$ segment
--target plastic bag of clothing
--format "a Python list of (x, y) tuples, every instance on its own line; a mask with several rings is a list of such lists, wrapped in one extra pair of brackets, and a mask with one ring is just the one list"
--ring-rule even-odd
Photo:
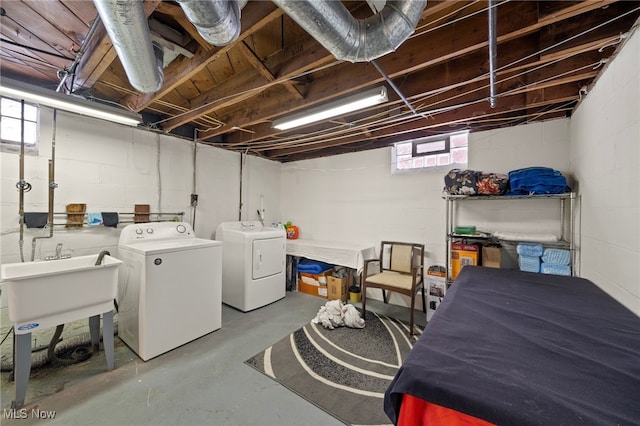
[(332, 330), (338, 327), (346, 326), (353, 328), (364, 328), (364, 321), (355, 307), (349, 304), (343, 304), (340, 299), (327, 302), (324, 306), (321, 307), (318, 313), (312, 322), (316, 324), (320, 324), (324, 327)]
[(477, 195), (478, 191), (478, 185), (477, 187), (479, 172), (472, 170), (451, 169), (445, 176), (444, 179), (445, 186), (444, 190), (451, 195)]
[(506, 174), (496, 173), (488, 173), (480, 172), (477, 181), (478, 195), (504, 195), (507, 191), (509, 187), (509, 179)]

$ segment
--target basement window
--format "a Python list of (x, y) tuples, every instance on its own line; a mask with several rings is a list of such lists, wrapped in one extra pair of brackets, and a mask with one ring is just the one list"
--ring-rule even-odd
[(25, 151), (33, 152), (38, 150), (39, 109), (36, 105), (24, 102), (24, 110), (22, 107), (22, 102), (10, 98), (0, 97), (0, 145), (3, 151), (8, 151), (15, 152), (20, 150), (22, 135), (22, 126), (24, 122), (24, 139)]
[(459, 132), (439, 136), (419, 138), (396, 143), (392, 146), (392, 173), (403, 173), (418, 170), (433, 169), (441, 167), (456, 166), (464, 167), (467, 163), (468, 155), (468, 132)]

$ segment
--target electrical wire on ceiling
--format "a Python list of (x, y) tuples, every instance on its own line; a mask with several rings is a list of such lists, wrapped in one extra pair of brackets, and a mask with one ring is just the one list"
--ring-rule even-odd
[[(547, 48), (539, 50), (539, 52), (517, 60), (498, 69), (503, 70), (509, 69), (513, 65), (521, 62), (527, 58), (533, 57), (540, 53), (557, 47), (567, 42), (567, 40), (563, 40)], [(298, 136), (295, 136), (281, 140), (279, 140), (275, 147), (272, 142), (263, 142), (273, 148), (269, 149), (277, 149), (277, 146), (280, 146), (282, 142), (293, 141), (303, 142), (311, 137), (314, 137), (314, 134), (307, 134), (302, 139)], [(562, 57), (533, 69), (536, 70), (542, 68), (583, 52), (584, 51), (574, 52), (566, 57)], [(480, 88), (460, 94), (456, 97), (467, 95), (473, 92), (484, 89), (488, 86)], [(429, 97), (436, 96), (442, 93), (442, 91), (438, 91), (428, 96), (421, 99), (422, 100), (428, 99)], [(589, 33), (592, 30), (587, 30), (571, 38), (574, 39), (582, 35)], [(519, 74), (519, 75), (523, 75), (534, 70), (529, 69)], [(485, 78), (486, 74), (475, 78), (480, 81)], [(563, 74), (563, 75), (578, 71), (580, 69), (576, 69)], [(531, 85), (522, 86), (516, 90), (521, 90), (526, 87), (530, 87)], [(326, 130), (322, 132), (322, 136), (326, 138)], [(619, 18), (616, 17), (607, 22), (609, 23)], [(249, 142), (253, 147), (258, 141), (254, 142)], [(599, 63), (589, 65), (582, 68), (590, 67)], [(612, 43), (607, 40), (606, 45), (608, 46)], [(583, 51), (593, 50), (593, 48), (588, 48)], [(343, 124), (338, 128), (343, 129)], [(620, 41), (625, 37), (620, 37), (619, 40)], [(429, 106), (431, 107), (438, 104), (437, 103)], [(460, 105), (456, 105), (455, 108), (460, 107)], [(541, 84), (539, 82), (531, 84)], [(452, 100), (449, 97), (447, 101)], [(311, 144), (314, 142), (310, 142), (306, 144)], [(370, 123), (366, 125), (370, 127)], [(351, 126), (352, 130), (355, 126)], [(228, 148), (228, 145), (223, 145)], [(504, 79), (499, 82), (505, 81)], [(464, 82), (465, 84), (469, 82)]]
[(190, 109), (188, 111), (174, 115), (165, 119), (154, 122), (153, 124), (158, 125), (175, 118), (178, 118), (187, 114), (214, 107), (216, 104), (226, 100), (235, 98), (250, 94), (255, 95), (271, 87), (283, 84), (289, 81), (293, 81), (301, 78), (307, 75), (327, 69), (343, 62), (344, 61), (335, 61), (331, 63), (323, 65), (301, 73), (291, 77), (278, 79), (267, 83), (256, 88), (246, 90), (229, 95)]
[[(296, 135), (291, 137), (287, 137), (283, 139), (279, 139), (277, 143), (274, 144), (273, 141), (251, 141), (243, 144), (244, 147), (247, 143), (253, 147), (257, 147), (256, 143), (259, 143), (267, 149), (277, 149), (284, 144), (291, 146), (292, 145), (297, 146), (301, 144), (306, 145), (312, 145), (317, 142), (309, 141), (309, 138), (314, 138), (314, 133), (310, 133), (312, 134), (307, 134), (301, 138), (299, 135)], [(555, 44), (545, 49), (542, 49), (541, 52), (549, 50), (561, 45), (567, 41), (565, 40)], [(515, 63), (522, 62), (523, 60), (522, 58), (510, 64), (506, 65), (499, 69), (507, 69)], [(327, 128), (322, 133), (323, 140), (327, 141), (326, 140), (327, 136)], [(344, 132), (344, 125), (339, 125), (336, 129), (341, 132)], [(580, 36), (589, 32), (591, 30), (587, 30), (582, 33), (575, 36), (571, 39), (574, 39)], [(358, 126), (351, 125), (350, 128), (352, 130), (359, 130)], [(371, 128), (371, 123), (369, 121), (365, 126), (370, 130)], [(486, 76), (480, 76), (477, 80), (481, 80)], [(226, 148), (230, 148), (228, 144), (222, 146)], [(611, 22), (619, 18), (615, 18), (607, 22)], [(523, 87), (520, 87), (520, 90), (523, 90)], [(526, 71), (531, 73), (531, 70)], [(461, 105), (456, 105), (457, 108)], [(534, 54), (529, 56), (536, 56)], [(559, 60), (565, 59), (564, 57)], [(468, 95), (470, 92), (465, 93)], [(585, 49), (588, 50), (593, 50), (591, 49)], [(478, 90), (483, 90), (481, 89), (475, 89)], [(435, 96), (436, 94), (431, 95)], [(575, 72), (576, 70), (572, 71)]]
[[(165, 122), (199, 110), (211, 107), (217, 103), (240, 96), (251, 93), (259, 93), (273, 86), (282, 84), (288, 81), (292, 81), (300, 78), (329, 68), (344, 62), (345, 61), (334, 61), (334, 62), (312, 69), (291, 77), (283, 79), (277, 79), (264, 85), (259, 88), (239, 92), (233, 95), (230, 95), (202, 105), (180, 114), (174, 115), (165, 119), (154, 122), (153, 125), (159, 125)], [(409, 38), (443, 27), (447, 25), (452, 25), (461, 20), (466, 19), (477, 14), (484, 12), (488, 8), (483, 8), (483, 9), (465, 16), (448, 22), (439, 27), (434, 28), (423, 31), (419, 34), (417, 31)], [(453, 12), (437, 19), (434, 21), (444, 20), (450, 16), (457, 13), (478, 2), (476, 1), (471, 4), (465, 5)], [(508, 0), (502, 3), (508, 2)]]
[[(166, 119), (159, 121), (153, 124), (160, 124), (173, 118), (192, 113), (199, 110), (212, 107), (217, 102), (238, 96), (253, 93), (258, 93), (272, 86), (283, 83), (283, 81), (292, 80), (311, 73), (317, 72), (321, 69), (338, 64), (334, 63), (314, 69), (293, 77), (286, 79), (273, 81), (257, 89), (244, 91), (200, 106), (195, 109), (183, 112)], [(242, 146), (248, 146), (260, 148), (262, 146), (269, 147), (269, 149), (273, 149), (283, 144), (292, 145), (296, 145), (309, 139), (314, 134), (307, 134), (302, 139), (298, 136), (290, 137), (278, 141), (275, 147), (272, 141), (250, 141), (239, 144)], [(484, 12), (488, 9), (486, 7), (481, 10), (476, 11), (464, 16), (445, 23), (439, 26), (426, 29), (422, 32), (434, 31), (447, 25), (452, 25), (460, 21)], [(461, 8), (435, 20), (435, 22), (446, 19), (454, 14), (459, 14), (464, 9), (470, 7), (478, 2), (465, 5)], [(549, 47), (541, 51), (551, 49), (565, 42), (566, 40)], [(337, 127), (341, 132), (345, 132), (343, 125)], [(219, 144), (226, 148), (230, 148), (229, 144)], [(322, 134), (325, 138), (328, 131), (323, 131)], [(507, 68), (512, 65), (510, 64), (499, 69)], [(501, 5), (508, 2), (505, 1), (498, 4)], [(433, 21), (427, 25), (433, 26)], [(527, 60), (522, 57), (519, 61)], [(366, 126), (371, 126), (368, 122)], [(355, 126), (350, 126), (352, 130)], [(425, 28), (423, 25), (420, 29)], [(308, 144), (312, 144), (311, 140)], [(572, 38), (579, 37), (579, 35)]]
[(47, 51), (37, 48), (23, 44), (15, 42), (11, 40), (0, 37), (0, 42), (9, 44), (18, 47), (40, 53), (66, 60), (73, 60), (73, 58), (62, 55), (56, 52), (57, 53)]
[[(327, 143), (350, 137), (353, 137), (353, 133), (348, 133), (344, 132), (341, 136), (338, 132), (333, 132), (332, 136), (324, 135), (320, 141), (316, 140), (298, 140), (292, 143), (280, 143), (266, 142), (264, 148), (265, 149), (273, 150), (291, 148), (298, 148), (312, 146), (321, 143), (327, 144)], [(369, 122), (361, 126), (354, 127), (365, 127), (369, 130), (374, 131), (378, 131), (397, 126), (398, 122), (391, 122), (387, 119), (373, 123)], [(485, 102), (484, 97), (477, 100), (442, 108), (438, 111), (430, 110), (430, 114), (436, 115), (448, 111), (448, 110)], [(412, 129), (411, 132), (418, 130), (423, 130), (443, 125), (442, 122), (438, 124), (423, 126), (418, 129)], [(404, 123), (417, 120), (412, 113), (407, 120), (401, 121)], [(503, 113), (492, 113), (484, 116), (498, 115)], [(250, 145), (255, 149), (261, 149), (255, 144)], [(464, 122), (464, 119), (462, 119), (455, 122)], [(538, 81), (531, 84), (537, 86)], [(507, 117), (502, 120), (511, 120)], [(576, 103), (573, 99), (572, 103)]]
[[(423, 35), (443, 28), (447, 26), (452, 25), (477, 15), (483, 14), (488, 11), (489, 7), (484, 7), (467, 15), (462, 16), (434, 27), (430, 26), (440, 21), (443, 21), (452, 16), (459, 14), (466, 9), (480, 2), (477, 0), (465, 4), (461, 7), (441, 17), (428, 22), (421, 26), (417, 26), (415, 32), (410, 38)], [(496, 7), (510, 2), (512, 0), (506, 0), (499, 3)]]
[[(33, 66), (40, 66), (51, 69), (56, 70), (60, 68), (53, 65), (39, 58), (27, 55), (27, 54), (10, 49), (5, 48), (4, 51), (10, 52), (14, 54), (14, 56), (11, 56), (4, 53), (0, 53), (0, 57), (6, 58), (5, 60), (14, 63), (22, 65), (26, 64), (30, 64)], [(19, 60), (18, 56), (23, 58), (20, 59)]]
[[(336, 127), (315, 132), (301, 136), (297, 135), (289, 137), (281, 138), (275, 143), (271, 141), (260, 141), (248, 143), (253, 149), (273, 149), (309, 146), (319, 143), (333, 141), (350, 137), (355, 133), (363, 130), (378, 131), (403, 123), (420, 119), (412, 113), (405, 113), (394, 117), (371, 121), (369, 118), (347, 124), (342, 124)], [(427, 111), (431, 115), (437, 115), (451, 110), (483, 102), (484, 97), (467, 102), (444, 106), (438, 109), (433, 109), (443, 101), (438, 101), (431, 104), (420, 104), (419, 111)], [(595, 62), (576, 69), (524, 85), (510, 91), (505, 92), (502, 96), (506, 96), (541, 84), (547, 81), (585, 69), (592, 68)], [(485, 91), (486, 85), (447, 99), (447, 102), (458, 97), (467, 96), (475, 92)], [(498, 81), (502, 83), (518, 77), (532, 70)], [(563, 59), (557, 59), (549, 63), (533, 69), (538, 70), (544, 66), (548, 66)], [(373, 116), (388, 116), (387, 111)], [(229, 149), (229, 145), (221, 144)]]
[[(5, 9), (0, 7), (0, 17), (8, 19), (14, 23), (18, 27), (26, 32), (43, 44), (48, 46), (53, 51), (57, 52), (56, 48), (50, 44), (44, 39), (40, 37), (28, 28), (24, 26), (14, 19), (7, 13)], [(64, 59), (70, 60), (73, 58), (68, 58), (58, 53), (54, 53), (48, 52), (43, 50), (28, 46), (19, 44), (16, 42), (5, 40), (4, 37), (1, 41), (10, 43), (15, 45), (21, 47), (44, 54), (51, 55)]]
[[(562, 40), (557, 43), (532, 54), (524, 57), (507, 65), (498, 68), (497, 71), (501, 71), (503, 69), (507, 66), (512, 66), (523, 61), (540, 56), (544, 53), (564, 44), (574, 40), (611, 23), (628, 15), (640, 11), (640, 6), (636, 8), (625, 13), (619, 15), (607, 21), (595, 26), (575, 35)], [(619, 40), (622, 41), (623, 37)]]
[[(206, 115), (202, 115), (199, 120), (193, 120), (198, 124), (204, 126), (213, 126), (212, 129), (217, 129), (225, 124), (221, 121)], [(96, 85), (100, 84), (120, 91), (127, 94), (136, 95), (137, 91), (110, 82), (102, 81), (97, 81)], [(169, 102), (162, 99), (158, 99), (152, 102), (158, 104), (184, 112), (189, 111), (188, 108), (175, 104)], [(151, 103), (146, 109), (161, 114), (166, 114), (166, 111), (155, 108), (154, 109)], [(153, 128), (157, 128), (155, 123), (149, 123), (148, 126)], [(115, 102), (119, 107), (124, 105)], [(131, 110), (133, 110), (130, 106), (126, 106)]]

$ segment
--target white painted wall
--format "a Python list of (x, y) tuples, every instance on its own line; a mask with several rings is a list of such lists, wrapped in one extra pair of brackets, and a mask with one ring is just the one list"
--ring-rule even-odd
[[(64, 212), (68, 203), (86, 203), (89, 212), (115, 211), (120, 212), (133, 212), (134, 204), (149, 204), (152, 212), (185, 212), (184, 220), (191, 223), (193, 216), (189, 198), (193, 190), (193, 142), (171, 136), (115, 124), (58, 111), (57, 118), (55, 152), (55, 182), (59, 185), (55, 192), (55, 212)], [(240, 154), (198, 143), (196, 158), (196, 192), (200, 196), (195, 218), (196, 235), (201, 238), (212, 238), (218, 222), (237, 220), (240, 192)], [(245, 159), (243, 170), (243, 198), (247, 208), (242, 220), (257, 220), (257, 209), (263, 196), (267, 222), (279, 221), (280, 191), (280, 163), (253, 157)], [(20, 262), (18, 201), (20, 196), (15, 186), (19, 179), (19, 157), (17, 153), (1, 152), (0, 211), (0, 228), (2, 235), (0, 246), (0, 263)], [(62, 226), (55, 226), (53, 238), (37, 240), (35, 256), (36, 261), (54, 253), (56, 244), (63, 243), (63, 252), (74, 256), (97, 253), (105, 249), (116, 255), (120, 231), (125, 224), (120, 224), (118, 228), (96, 227), (69, 230)], [(48, 162), (51, 157), (52, 127), (52, 110), (42, 107), (39, 154), (25, 156), (25, 180), (34, 187), (25, 196), (25, 212), (48, 211)], [(32, 237), (50, 235), (47, 229), (24, 229), (24, 259), (31, 260)], [(55, 216), (54, 223), (66, 223), (65, 214)], [(133, 220), (132, 216), (122, 216), (119, 220)]]
[[(640, 138), (639, 37), (636, 32), (571, 118), (470, 134), (469, 168), (490, 172), (502, 172), (535, 165), (551, 167), (563, 171), (581, 197), (581, 276), (589, 278), (635, 312), (640, 314), (640, 156), (637, 145)], [(301, 228), (301, 238), (357, 242), (377, 246), (382, 239), (423, 242), (426, 246), (426, 265), (445, 264), (445, 204), (441, 197), (444, 170), (398, 175), (390, 174), (390, 148), (282, 164), (254, 157), (242, 157), (242, 220), (258, 220), (256, 209), (264, 206), (266, 223), (290, 220)], [(152, 211), (185, 211), (185, 220), (191, 221), (190, 195), (193, 191), (193, 142), (59, 112), (56, 139), (56, 172), (55, 211), (64, 211), (66, 203), (85, 202), (89, 211), (131, 211), (135, 203), (149, 203)], [(196, 167), (196, 191), (199, 195), (195, 226), (197, 237), (212, 238), (218, 222), (238, 220), (240, 213), (240, 154), (198, 144)], [(460, 211), (459, 220), (490, 230), (556, 232), (557, 207), (554, 203), (517, 206), (500, 202)], [(0, 192), (0, 263), (20, 262), (18, 244), (18, 154), (1, 152)], [(120, 230), (100, 227), (71, 230), (56, 226), (53, 239), (38, 241), (36, 259), (53, 253), (56, 243), (63, 243), (66, 252), (76, 255), (96, 253), (103, 249), (116, 250)], [(51, 150), (51, 111), (43, 107), (39, 155), (27, 155), (25, 177), (34, 187), (26, 196), (25, 211), (47, 211), (47, 165)], [(25, 259), (30, 259), (32, 237), (44, 235), (42, 230), (25, 230)], [(409, 301), (395, 294), (391, 302), (404, 305)], [(56, 223), (65, 221), (63, 216), (56, 218)]]
[(611, 61), (598, 81), (578, 107), (571, 120), (571, 159), (574, 172), (580, 184), (580, 193), (582, 200), (581, 250), (582, 258), (582, 276), (591, 280), (635, 313), (640, 315), (640, 86), (640, 32), (635, 31), (616, 57)]
[[(449, 168), (406, 174), (392, 175), (390, 147), (376, 150), (282, 164), (282, 218), (299, 226), (301, 238), (355, 242), (378, 247), (381, 240), (411, 241), (425, 244), (427, 266), (445, 263), (445, 201), (441, 198), (445, 175)], [(499, 130), (470, 134), (468, 168), (489, 172), (507, 172), (512, 169), (531, 166), (552, 167), (567, 173), (569, 169), (569, 119), (562, 119)], [(500, 202), (485, 205), (481, 210), (475, 201), (472, 214), (461, 209), (459, 220), (494, 230), (552, 232), (558, 229), (559, 205), (555, 203), (526, 204), (520, 207)], [(394, 294), (390, 302), (406, 306), (410, 299)], [(378, 291), (370, 296), (379, 298)]]

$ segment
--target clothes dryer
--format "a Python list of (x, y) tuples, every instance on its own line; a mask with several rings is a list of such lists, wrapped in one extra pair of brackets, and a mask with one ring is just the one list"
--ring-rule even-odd
[(245, 221), (243, 222), (223, 222), (217, 226), (215, 238), (223, 242), (224, 246), (222, 262), (222, 302), (244, 312), (250, 311), (264, 306), (285, 297), (286, 286), (285, 277), (286, 249), (286, 234), (284, 229), (280, 224), (274, 227), (264, 226), (258, 221)]
[(118, 302), (118, 333), (120, 338), (145, 361), (178, 347), (211, 332), (221, 328), (221, 274), (222, 242), (196, 238), (190, 224), (185, 222), (135, 223), (123, 228), (119, 239), (118, 256), (123, 262), (119, 275)]

